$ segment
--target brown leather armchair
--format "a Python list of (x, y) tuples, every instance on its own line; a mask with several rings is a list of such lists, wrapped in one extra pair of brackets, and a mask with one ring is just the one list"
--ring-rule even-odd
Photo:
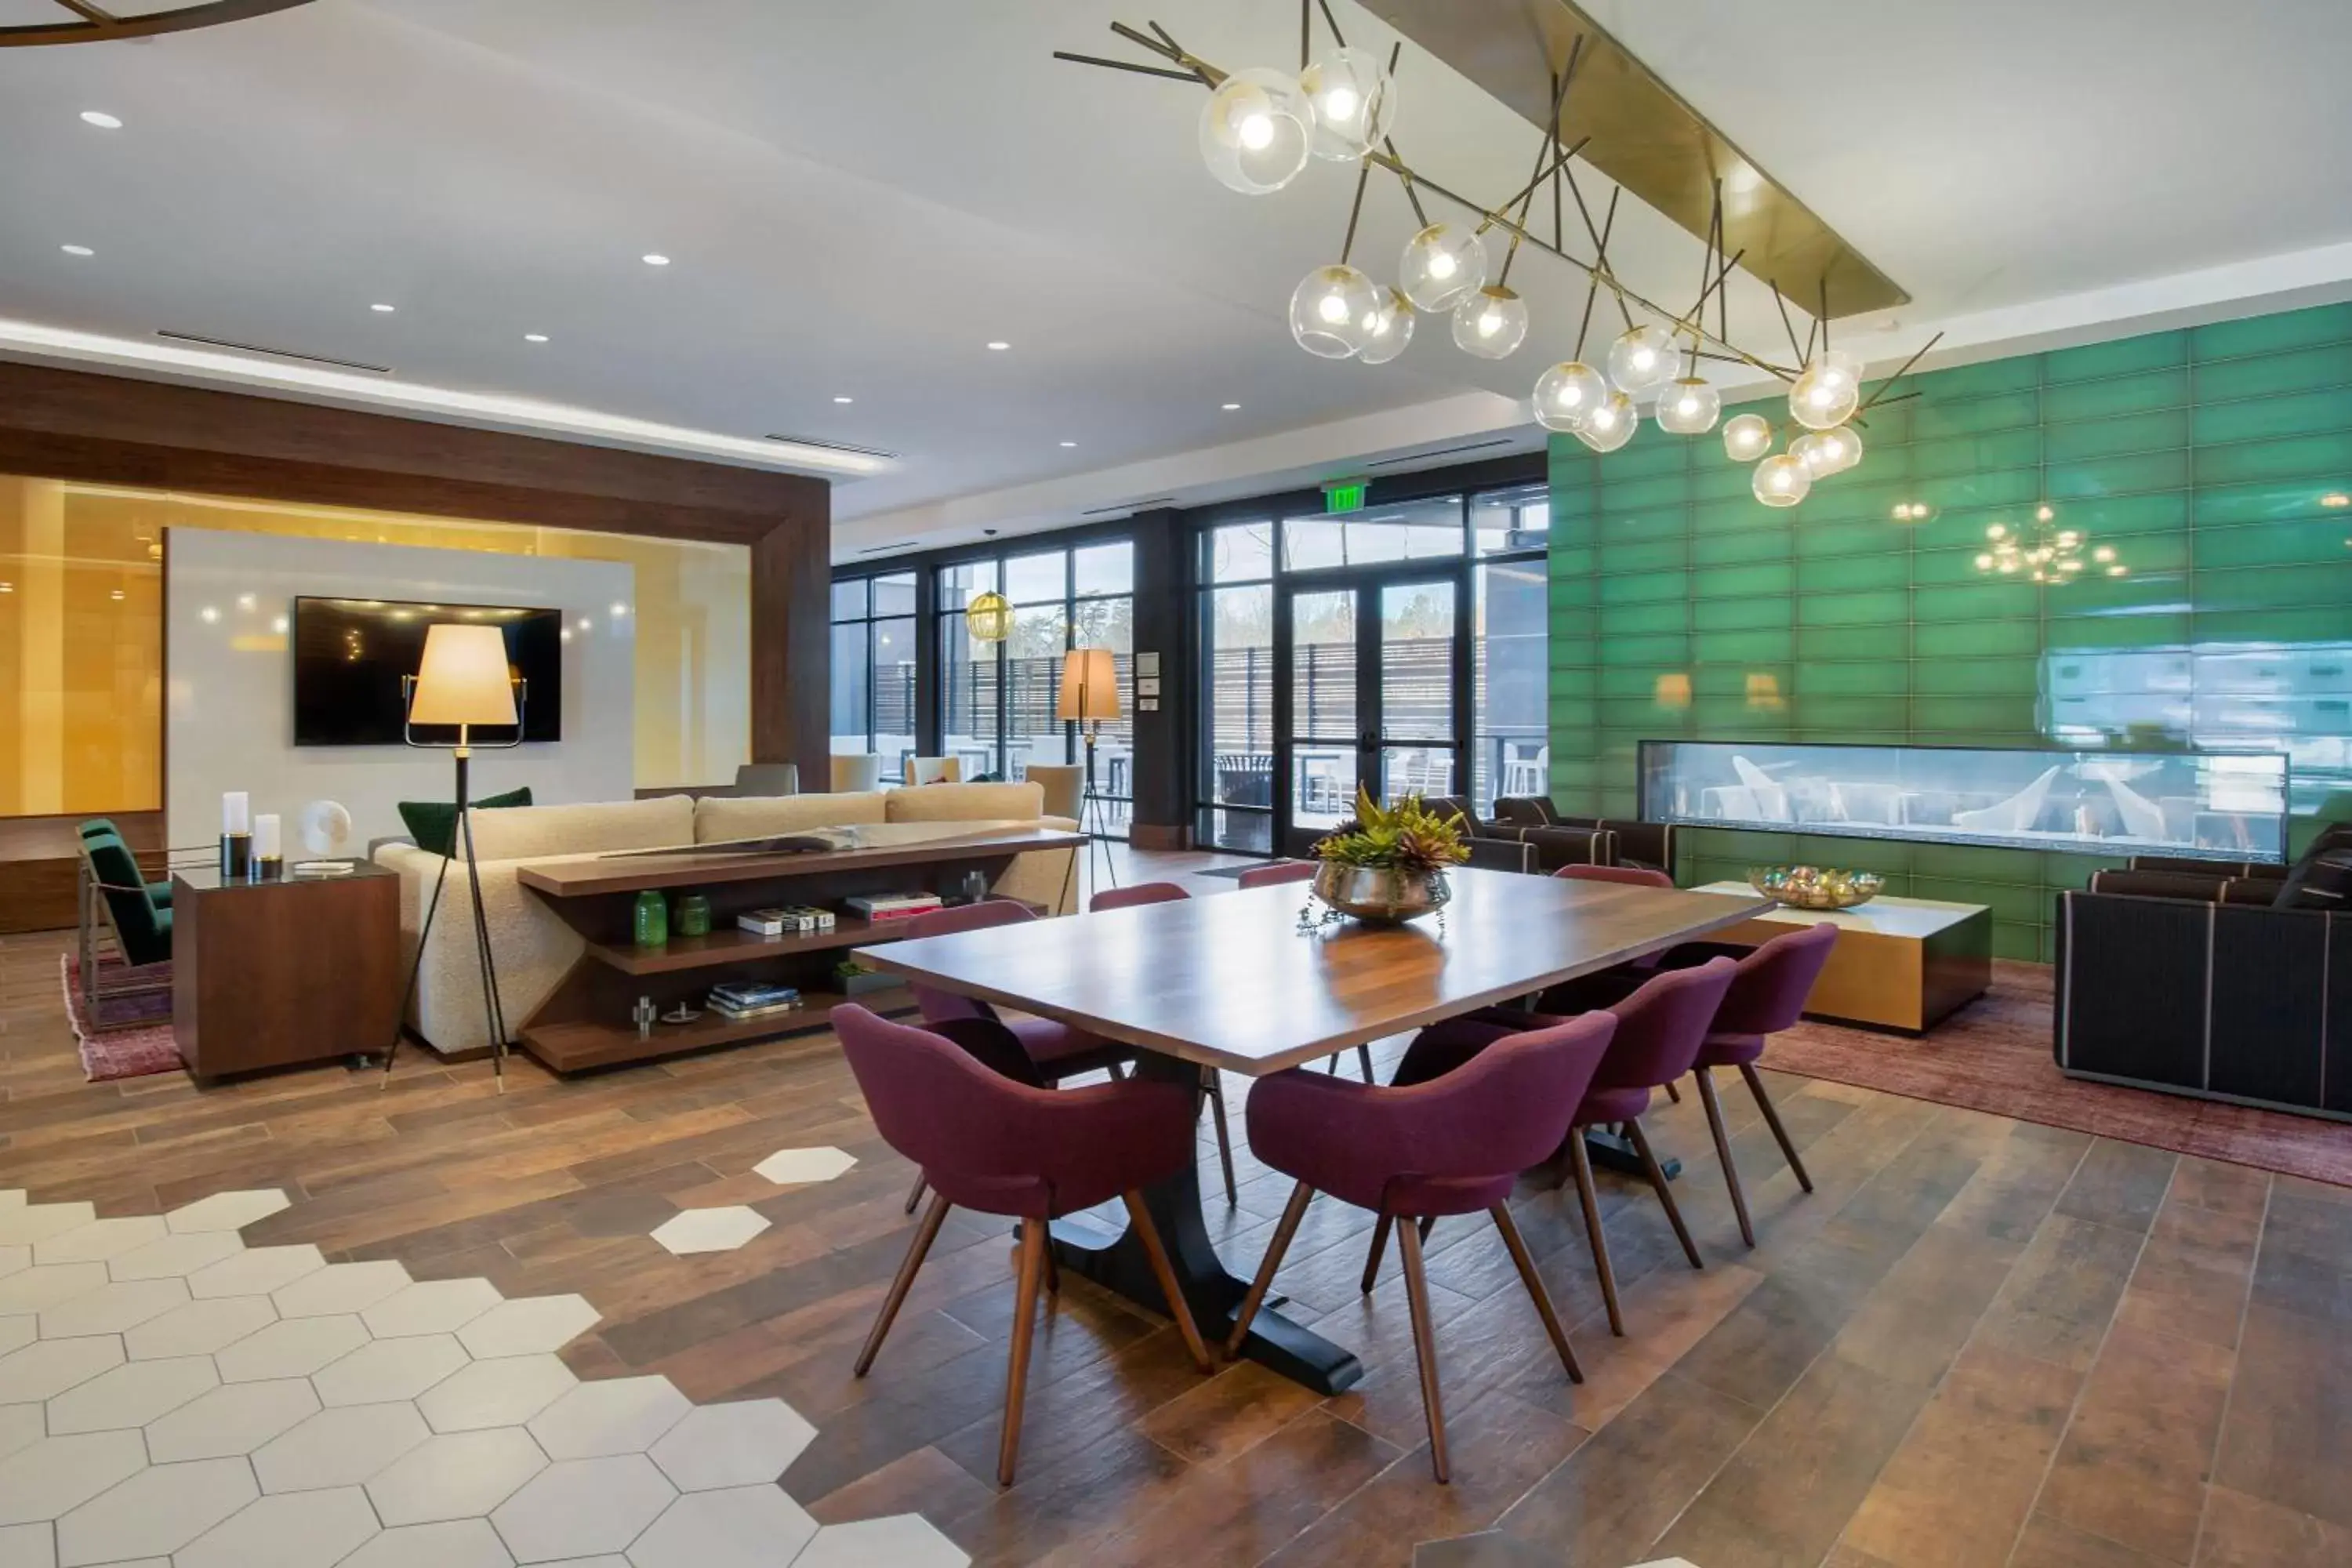
[(1568, 815), (1559, 812), (1549, 799), (1541, 796), (1501, 797), (1496, 802), (1496, 826), (1557, 832), (1579, 832), (1600, 837), (1591, 864), (1636, 866), (1674, 875), (1675, 831), (1672, 825)]

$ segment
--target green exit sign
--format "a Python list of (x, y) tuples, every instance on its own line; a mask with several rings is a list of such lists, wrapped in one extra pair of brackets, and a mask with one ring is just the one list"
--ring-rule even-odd
[(1368, 480), (1353, 480), (1325, 484), (1326, 514), (1349, 513), (1363, 510), (1367, 502)]

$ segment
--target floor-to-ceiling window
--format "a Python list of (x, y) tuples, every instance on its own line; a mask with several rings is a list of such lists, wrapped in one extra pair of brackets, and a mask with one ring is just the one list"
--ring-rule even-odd
[(831, 749), (835, 754), (879, 753), (886, 784), (897, 781), (916, 746), (916, 579), (912, 572), (835, 582), (832, 589)]
[(1476, 554), (1473, 639), (1475, 731), (1474, 734), (1471, 794), (1476, 811), (1488, 816), (1498, 796), (1541, 795), (1548, 793), (1548, 619), (1547, 554), (1550, 513), (1548, 489), (1540, 485), (1474, 496), (1469, 521)]
[(1273, 847), (1273, 710), (1276, 673), (1273, 666), (1274, 523), (1265, 520), (1217, 526), (1203, 533), (1201, 605), (1202, 805), (1196, 832), (1203, 843), (1263, 853)]

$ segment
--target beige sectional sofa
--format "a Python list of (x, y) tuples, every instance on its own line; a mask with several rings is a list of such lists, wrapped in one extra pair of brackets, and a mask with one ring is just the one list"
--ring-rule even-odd
[[(606, 853), (747, 838), (821, 826), (915, 821), (1022, 821), (1070, 829), (1076, 823), (1042, 815), (1042, 790), (1034, 783), (934, 784), (918, 789), (768, 797), (663, 796), (632, 802), (494, 809), (475, 814), (473, 830), (481, 889), (508, 1031), (511, 1037), (548, 996), (583, 952), (583, 940), (515, 876), (520, 865)], [(408, 1024), (434, 1049), (447, 1054), (483, 1049), (489, 1040), (472, 932), (471, 894), (460, 865), (453, 865), (440, 895)], [(442, 861), (409, 843), (379, 847), (373, 858), (400, 875), (404, 963), (411, 961)], [(1073, 906), (1068, 849), (1018, 855), (997, 879), (995, 891), (1068, 913)]]

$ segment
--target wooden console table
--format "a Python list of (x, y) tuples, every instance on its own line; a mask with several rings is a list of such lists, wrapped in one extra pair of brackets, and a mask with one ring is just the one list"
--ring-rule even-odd
[[(1828, 911), (1777, 907), (1717, 934), (1717, 941), (1759, 944), (1790, 930), (1825, 921), (1837, 925), (1842, 932), (1808, 1000), (1808, 1016), (1920, 1035), (1987, 990), (1990, 977), (1991, 915), (1988, 907), (1881, 895), (1849, 910)], [(1754, 893), (1744, 882), (1720, 882), (1695, 890), (1717, 894)]]
[[(870, 924), (838, 907), (851, 896), (907, 891), (947, 892), (975, 869), (991, 881), (1020, 853), (1084, 846), (1081, 834), (1018, 823), (940, 822), (859, 826), (860, 847), (816, 853), (746, 853), (714, 845), (672, 854), (627, 853), (523, 865), (517, 880), (544, 900), (587, 943), (581, 959), (519, 1031), (520, 1047), (555, 1072), (573, 1072), (824, 1028), (831, 1005), (846, 999), (831, 972), (850, 948), (897, 940), (902, 933), (889, 923)], [(704, 895), (712, 906), (711, 933), (639, 949), (632, 940), (635, 895), (645, 889)], [(706, 1008), (709, 986), (729, 978), (771, 979), (800, 987), (798, 1011), (735, 1021)], [(825, 932), (765, 937), (739, 929), (736, 917), (745, 910), (793, 903), (833, 908), (837, 925)], [(707, 1010), (689, 1024), (656, 1024), (642, 1037), (630, 1014), (641, 996), (665, 1013), (679, 1003)]]
[(176, 1047), (190, 1072), (202, 1081), (259, 1069), (380, 1054), (394, 1034), (406, 970), (401, 960), (399, 879), (386, 868), (359, 860), (342, 876), (257, 881), (224, 879), (214, 868), (183, 868), (173, 872), (173, 1028)]

